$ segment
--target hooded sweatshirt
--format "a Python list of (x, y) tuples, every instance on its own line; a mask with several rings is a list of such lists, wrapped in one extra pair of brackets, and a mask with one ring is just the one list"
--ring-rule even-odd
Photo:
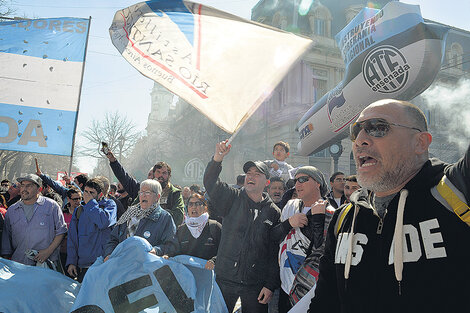
[[(346, 205), (336, 211), (328, 230), (325, 252), (320, 264), (320, 275), (316, 290), (316, 294), (311, 303), (309, 312), (440, 312), (459, 312), (465, 305), (465, 296), (470, 294), (470, 267), (468, 263), (470, 259), (470, 227), (452, 211), (447, 208), (433, 196), (432, 190), (440, 181), (444, 174), (452, 181), (468, 181), (470, 176), (469, 151), (460, 162), (451, 166), (434, 159), (427, 161), (419, 172), (391, 201), (383, 218), (378, 216), (373, 205), (373, 193), (362, 189), (351, 196), (352, 205), (348, 211)], [(463, 194), (469, 194), (470, 184), (459, 186)], [(402, 238), (402, 246), (395, 245), (401, 241), (393, 238)]]

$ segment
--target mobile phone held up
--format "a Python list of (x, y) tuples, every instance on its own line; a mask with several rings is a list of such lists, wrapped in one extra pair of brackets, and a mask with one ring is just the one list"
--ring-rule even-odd
[(102, 146), (102, 149), (101, 149), (104, 154), (107, 155), (110, 151), (107, 143), (105, 142), (101, 142)]

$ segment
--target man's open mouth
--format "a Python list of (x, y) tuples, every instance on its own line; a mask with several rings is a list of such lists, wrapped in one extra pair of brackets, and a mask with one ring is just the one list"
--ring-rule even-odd
[(378, 161), (374, 158), (370, 156), (365, 155), (363, 156), (358, 156), (359, 164), (361, 168), (375, 165), (377, 162)]

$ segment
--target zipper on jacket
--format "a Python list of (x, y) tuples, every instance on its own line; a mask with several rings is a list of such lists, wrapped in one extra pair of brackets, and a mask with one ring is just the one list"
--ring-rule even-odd
[(379, 217), (379, 222), (378, 224), (376, 233), (379, 234), (383, 233), (382, 232), (383, 226), (383, 219)]

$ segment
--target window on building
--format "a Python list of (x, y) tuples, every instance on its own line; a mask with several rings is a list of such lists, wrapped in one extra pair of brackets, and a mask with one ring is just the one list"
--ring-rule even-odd
[(314, 95), (315, 101), (317, 101), (326, 94), (328, 90), (327, 87), (327, 81), (324, 79), (315, 78), (313, 79)]
[(326, 21), (322, 19), (315, 19), (315, 25), (314, 30), (316, 35), (324, 36), (328, 35), (326, 33)]
[(309, 12), (309, 21), (312, 34), (325, 37), (331, 37), (331, 28), (332, 16), (330, 12), (326, 7), (321, 4), (314, 4), (314, 9)]
[(462, 66), (463, 50), (462, 46), (458, 43), (454, 42), (451, 46), (448, 64), (454, 68), (462, 70)]

